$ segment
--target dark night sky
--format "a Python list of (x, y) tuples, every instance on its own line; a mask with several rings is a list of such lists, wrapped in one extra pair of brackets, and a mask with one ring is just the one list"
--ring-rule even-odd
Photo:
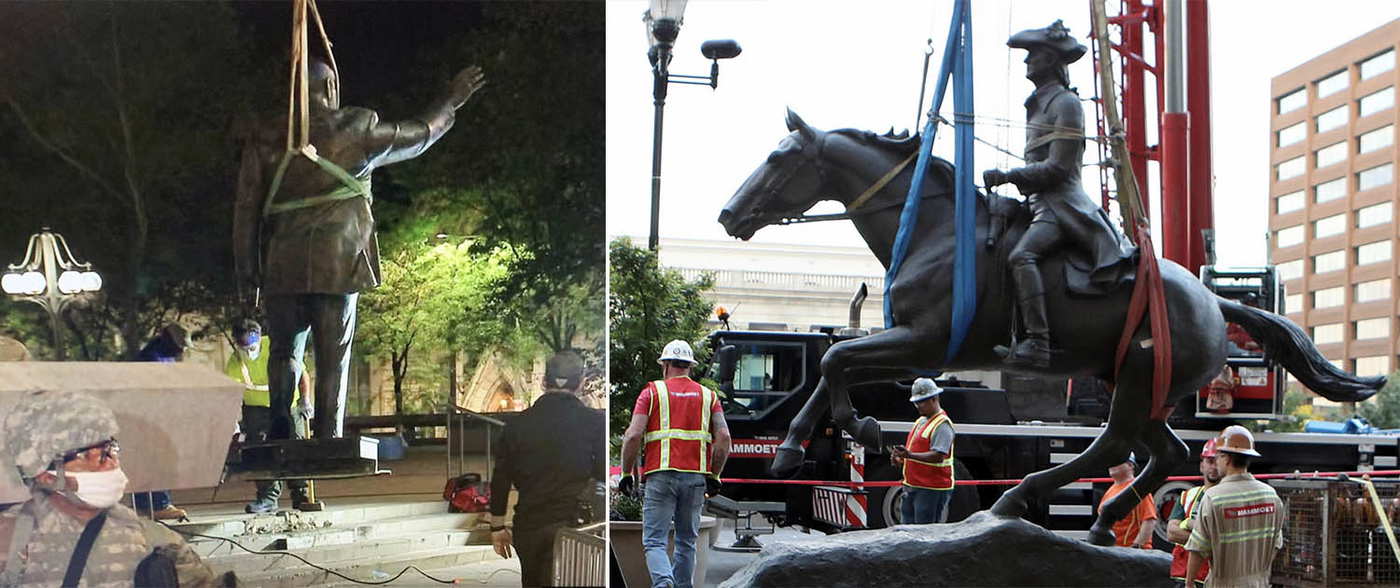
[[(445, 1), (322, 1), (317, 2), (341, 72), (345, 103), (363, 104), (374, 95), (409, 85), (415, 77), (411, 68), (422, 59), (424, 52), (452, 40), (454, 36), (469, 35), (482, 21), (481, 2)], [(290, 46), (291, 2), (234, 2), (244, 34), (259, 47), (266, 47), (273, 58), (285, 58)], [(320, 36), (312, 27), (308, 39), (314, 55), (322, 54)]]

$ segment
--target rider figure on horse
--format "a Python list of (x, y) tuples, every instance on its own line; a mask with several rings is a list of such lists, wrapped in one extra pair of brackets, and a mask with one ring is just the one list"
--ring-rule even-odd
[(1059, 19), (1046, 28), (1020, 31), (1008, 39), (1008, 46), (1028, 50), (1026, 77), (1037, 86), (1026, 102), (1027, 124), (1024, 166), (1006, 171), (994, 169), (983, 172), (985, 188), (1012, 182), (1024, 196), (1032, 214), (1031, 223), (1010, 254), (1009, 259), (1025, 336), (1012, 349), (997, 348), (1008, 365), (1041, 368), (1049, 367), (1052, 353), (1040, 261), (1068, 244), (1085, 252), (1091, 261), (1090, 282), (1111, 281), (1107, 271), (1124, 257), (1123, 239), (1104, 213), (1082, 190), (1080, 173), (1084, 151), (1084, 113), (1076, 90), (1069, 87), (1068, 65), (1083, 57), (1087, 49), (1072, 37)]

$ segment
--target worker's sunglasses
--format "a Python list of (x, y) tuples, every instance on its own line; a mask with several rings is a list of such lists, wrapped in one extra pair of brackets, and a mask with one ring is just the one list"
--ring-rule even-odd
[(110, 439), (88, 446), (63, 453), (63, 459), (64, 463), (72, 461), (83, 455), (87, 452), (94, 449), (103, 449), (99, 461), (100, 464), (105, 464), (109, 459), (113, 459), (119, 456), (120, 447), (115, 438)]

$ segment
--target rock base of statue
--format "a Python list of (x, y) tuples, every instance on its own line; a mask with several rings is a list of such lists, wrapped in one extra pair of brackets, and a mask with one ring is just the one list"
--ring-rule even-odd
[(758, 559), (726, 580), (721, 587), (750, 587), (809, 586), (818, 578), (821, 585), (830, 587), (905, 586), (995, 587), (1016, 586), (1072, 587), (1111, 586), (1169, 587), (1174, 584), (1169, 577), (1170, 555), (1161, 551), (1100, 547), (1058, 535), (1023, 520), (996, 516), (984, 510), (957, 524), (913, 525), (834, 535), (821, 542), (775, 543), (765, 546)]

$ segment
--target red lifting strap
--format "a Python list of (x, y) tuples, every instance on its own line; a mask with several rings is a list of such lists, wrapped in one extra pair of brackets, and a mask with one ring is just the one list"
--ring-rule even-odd
[(1154, 360), (1151, 420), (1164, 421), (1175, 407), (1167, 401), (1171, 380), (1171, 337), (1163, 283), (1160, 270), (1153, 246), (1150, 228), (1144, 223), (1138, 223), (1137, 235), (1138, 239), (1139, 260), (1134, 288), (1124, 327), (1115, 356), (1115, 394), (1123, 361), (1133, 334), (1141, 323), (1144, 311), (1150, 312), (1149, 332), (1151, 336)]

